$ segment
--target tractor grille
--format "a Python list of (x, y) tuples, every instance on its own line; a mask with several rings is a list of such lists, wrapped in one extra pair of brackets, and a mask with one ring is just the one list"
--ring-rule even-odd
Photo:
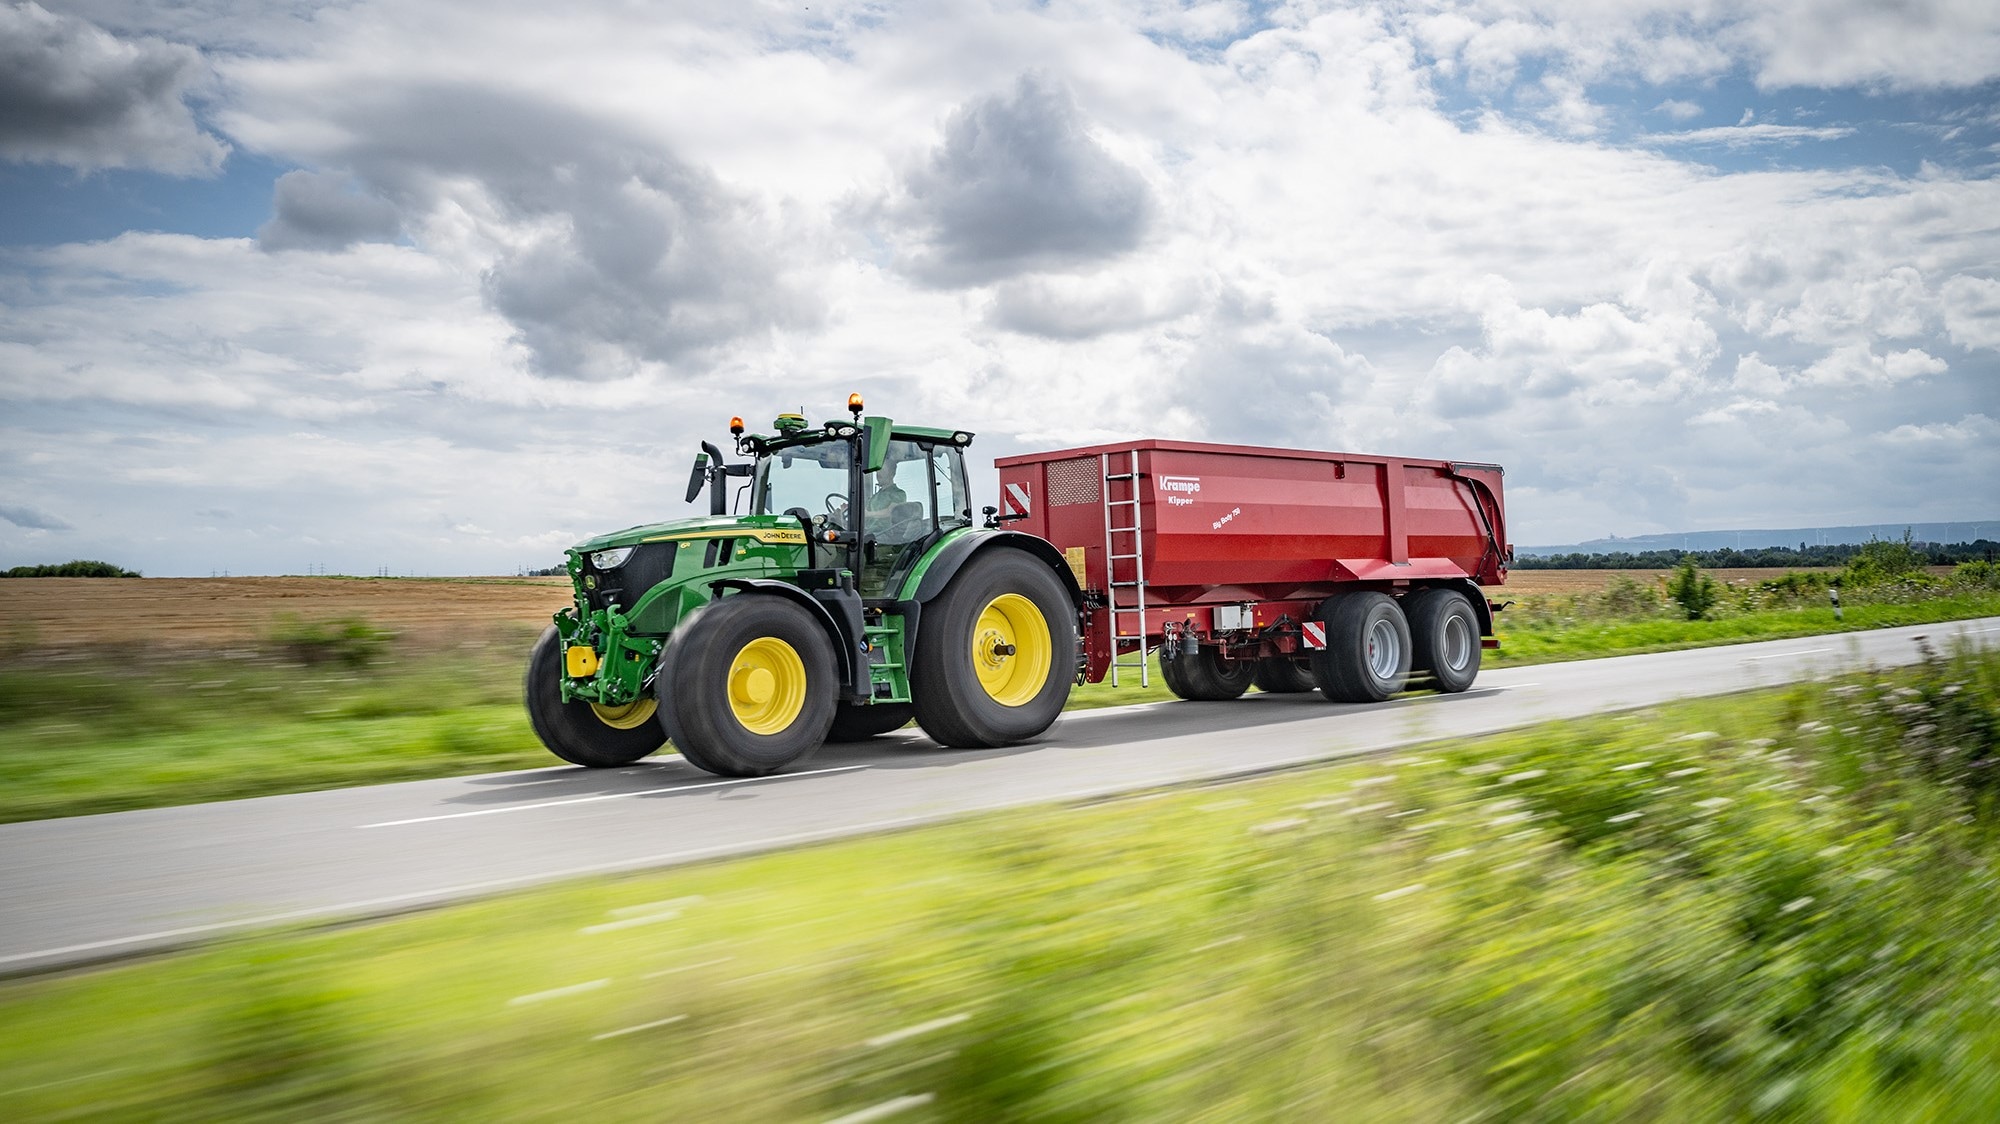
[(1049, 506), (1063, 506), (1099, 503), (1100, 463), (1096, 458), (1081, 458), (1050, 463), (1047, 468), (1047, 493)]
[(596, 575), (599, 588), (586, 591), (587, 599), (593, 610), (608, 608), (614, 603), (628, 613), (645, 592), (671, 576), (677, 553), (677, 544), (672, 542), (642, 544), (638, 546), (624, 564), (616, 569), (600, 571), (591, 566), (586, 558), (585, 573)]

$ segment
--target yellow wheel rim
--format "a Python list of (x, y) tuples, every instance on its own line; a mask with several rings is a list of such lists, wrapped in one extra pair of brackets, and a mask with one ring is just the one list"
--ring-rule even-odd
[(1002, 705), (1018, 708), (1034, 700), (1048, 680), (1053, 650), (1050, 628), (1041, 611), (1029, 598), (1010, 592), (994, 598), (980, 612), (973, 631), (971, 657), (980, 684), (987, 694)]
[(644, 698), (619, 706), (610, 706), (594, 703), (589, 704), (598, 719), (606, 725), (618, 729), (631, 729), (639, 727), (652, 720), (657, 713), (657, 701), (652, 698)]
[(735, 718), (750, 732), (761, 735), (777, 734), (790, 727), (803, 710), (807, 693), (807, 678), (802, 659), (791, 645), (774, 637), (760, 637), (749, 642), (737, 654), (730, 668), (728, 682), (729, 705)]

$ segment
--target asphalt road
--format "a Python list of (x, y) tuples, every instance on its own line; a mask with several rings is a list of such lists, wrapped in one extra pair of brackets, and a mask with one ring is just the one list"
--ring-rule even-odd
[(0, 826), (0, 974), (28, 972), (180, 945), (234, 929), (290, 921), (379, 915), (579, 875), (662, 866), (940, 820), (973, 812), (1264, 771), (1442, 738), (1468, 737), (1537, 722), (1795, 681), (1859, 665), (1913, 663), (1918, 636), (2000, 643), (2000, 617), (1947, 624), (1483, 672), (1473, 690), (1454, 696), (1418, 696), (1370, 706), (1328, 704), (1317, 695), (1254, 695), (1222, 703), (1171, 702), (1068, 714), (1036, 745), (991, 751), (947, 751), (910, 730), (855, 746), (828, 746), (789, 775), (746, 781), (716, 779), (671, 756), (608, 772), (558, 767)]

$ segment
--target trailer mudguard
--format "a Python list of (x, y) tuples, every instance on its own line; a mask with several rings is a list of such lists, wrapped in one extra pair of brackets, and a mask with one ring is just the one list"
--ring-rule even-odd
[(845, 695), (853, 695), (857, 666), (866, 684), (867, 666), (856, 662), (857, 647), (861, 640), (859, 633), (849, 638), (826, 605), (798, 586), (774, 579), (722, 579), (710, 584), (719, 597), (723, 589), (733, 589), (743, 593), (771, 594), (783, 597), (806, 608), (823, 629), (836, 653)]

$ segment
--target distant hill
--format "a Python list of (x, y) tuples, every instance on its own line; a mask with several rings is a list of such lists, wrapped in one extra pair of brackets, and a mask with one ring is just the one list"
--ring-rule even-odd
[(1696, 531), (1629, 537), (1612, 537), (1565, 545), (1516, 546), (1517, 555), (1640, 553), (1661, 550), (1711, 551), (1726, 549), (1753, 549), (1862, 543), (1871, 538), (1901, 540), (1906, 526), (1915, 541), (1929, 543), (1967, 543), (1982, 539), (2000, 540), (2000, 519), (1972, 522), (1875, 524), (1851, 526), (1729, 531)]

